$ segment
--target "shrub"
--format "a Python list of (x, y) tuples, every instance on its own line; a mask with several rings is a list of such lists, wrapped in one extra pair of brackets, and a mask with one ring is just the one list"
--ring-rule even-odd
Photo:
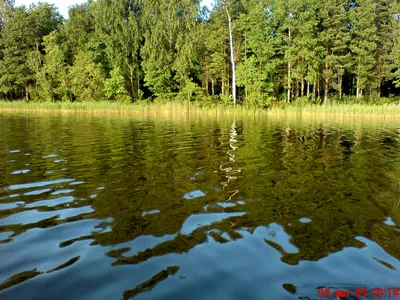
[(125, 87), (125, 83), (124, 76), (123, 76), (119, 67), (112, 69), (110, 73), (111, 77), (106, 80), (104, 84), (104, 88), (105, 96), (110, 100), (115, 100), (122, 103), (127, 103), (131, 102), (131, 98), (128, 93)]

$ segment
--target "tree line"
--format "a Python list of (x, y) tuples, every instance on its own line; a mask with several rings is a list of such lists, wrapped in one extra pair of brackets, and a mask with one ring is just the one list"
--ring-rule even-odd
[(265, 107), (280, 102), (326, 103), (330, 100), (359, 102), (386, 97), (384, 101), (395, 101), (400, 89), (400, 0), (217, 0), (211, 10), (202, 6), (199, 0), (98, 0), (71, 7), (67, 20), (62, 17), (55, 6), (47, 3), (16, 7), (11, 0), (0, 0), (0, 99), (22, 99), (40, 101), (93, 101), (104, 100), (126, 102), (162, 100), (179, 101), (194, 101), (231, 103), (233, 99), (248, 105)]

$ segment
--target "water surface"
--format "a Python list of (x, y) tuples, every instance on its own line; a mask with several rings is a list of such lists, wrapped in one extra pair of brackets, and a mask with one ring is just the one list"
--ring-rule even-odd
[(308, 299), (318, 299), (318, 287), (329, 287), (333, 289), (382, 288), (400, 288), (400, 126), (390, 123), (373, 124), (369, 121), (332, 122), (326, 121), (272, 120), (248, 117), (137, 117), (33, 114), (29, 115), (3, 114), (0, 118), (0, 275), (0, 299)]

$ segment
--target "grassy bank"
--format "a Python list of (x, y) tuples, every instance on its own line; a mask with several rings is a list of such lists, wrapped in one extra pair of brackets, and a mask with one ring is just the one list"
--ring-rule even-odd
[(301, 107), (291, 106), (290, 105), (283, 108), (273, 108), (268, 110), (268, 115), (296, 115), (304, 117), (322, 117), (345, 118), (368, 118), (391, 119), (400, 119), (400, 105), (394, 104), (377, 105), (359, 104), (346, 104), (332, 103), (334, 104), (322, 105), (306, 105)]
[(323, 117), (344, 118), (369, 118), (392, 119), (400, 119), (400, 105), (393, 104), (381, 105), (351, 104), (340, 104), (316, 105), (294, 106), (290, 105), (266, 109), (258, 108), (247, 108), (244, 106), (227, 106), (223, 105), (209, 106), (205, 106), (195, 103), (181, 103), (173, 102), (164, 104), (144, 103), (127, 104), (106, 102), (62, 103), (43, 103), (19, 101), (10, 102), (0, 101), (0, 112), (36, 112), (83, 113), (102, 114), (106, 113), (115, 114), (171, 114), (175, 115), (190, 114), (252, 114), (282, 117), (286, 116), (307, 117), (314, 117), (319, 118)]
[(66, 102), (53, 103), (47, 102), (32, 102), (28, 103), (24, 101), (18, 101), (8, 102), (0, 101), (0, 112), (48, 112), (71, 113), (76, 113), (109, 114), (167, 114), (180, 115), (200, 113), (205, 114), (228, 114), (241, 113), (266, 114), (265, 110), (257, 108), (246, 109), (245, 107), (239, 106), (236, 107), (232, 106), (219, 105), (207, 107), (202, 106), (195, 103), (181, 103), (177, 102), (163, 103), (135, 103), (131, 104), (114, 102), (74, 102), (76, 103)]

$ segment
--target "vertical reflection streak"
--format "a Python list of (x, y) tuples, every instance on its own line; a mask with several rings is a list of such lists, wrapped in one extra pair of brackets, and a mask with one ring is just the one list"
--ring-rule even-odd
[[(234, 175), (239, 173), (242, 171), (239, 169), (235, 169), (231, 167), (227, 167), (225, 166), (230, 165), (237, 161), (235, 159), (236, 157), (235, 152), (238, 147), (236, 144), (237, 143), (237, 139), (236, 138), (238, 134), (236, 128), (236, 122), (237, 121), (233, 120), (230, 133), (229, 146), (230, 149), (226, 152), (229, 157), (229, 162), (224, 164), (220, 164), (220, 170), (225, 172), (226, 173), (225, 177), (227, 178), (227, 181), (221, 182), (221, 186), (222, 185), (224, 190), (227, 188), (230, 182), (237, 179), (238, 178)], [(233, 190), (228, 192), (232, 193), (231, 194), (226, 201), (227, 202), (231, 201), (234, 196), (238, 193), (239, 193), (239, 190)]]

